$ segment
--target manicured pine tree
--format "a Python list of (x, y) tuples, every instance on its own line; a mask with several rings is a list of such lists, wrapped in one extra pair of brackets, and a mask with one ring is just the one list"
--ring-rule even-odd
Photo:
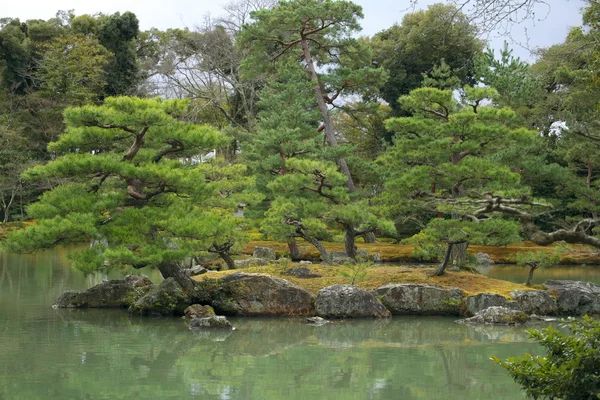
[(223, 142), (222, 135), (213, 128), (184, 122), (181, 118), (189, 112), (187, 101), (117, 97), (107, 98), (104, 105), (69, 108), (64, 112), (66, 131), (48, 149), (56, 155), (55, 160), (27, 171), (24, 176), (28, 180), (62, 179), (65, 183), (42, 195), (39, 201), (29, 207), (28, 214), (37, 221), (35, 225), (12, 233), (2, 245), (10, 251), (27, 252), (49, 248), (63, 244), (89, 242), (92, 246), (72, 252), (70, 256), (75, 266), (85, 271), (105, 270), (126, 265), (136, 268), (157, 267), (165, 278), (173, 277), (187, 290), (193, 289), (193, 281), (183, 273), (178, 263), (187, 258), (208, 251), (237, 238), (229, 219), (224, 226), (223, 216), (232, 213), (240, 199), (235, 195), (251, 185), (251, 179), (242, 179), (243, 166), (195, 165), (180, 161), (209, 151)]

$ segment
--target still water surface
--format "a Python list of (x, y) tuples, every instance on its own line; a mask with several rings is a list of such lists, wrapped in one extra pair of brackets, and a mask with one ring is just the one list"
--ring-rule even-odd
[(134, 318), (120, 310), (54, 310), (50, 306), (61, 292), (68, 289), (84, 289), (96, 283), (100, 277), (87, 278), (69, 267), (63, 250), (33, 256), (0, 255), (0, 399), (245, 399), (462, 399), (523, 399), (521, 392), (504, 371), (489, 360), (490, 354), (504, 358), (529, 352), (537, 353), (540, 348), (529, 342), (522, 328), (473, 327), (455, 324), (451, 318), (395, 318), (389, 321), (364, 321), (342, 322), (320, 327), (307, 326), (300, 319), (230, 319), (238, 330), (226, 333), (190, 332), (179, 318)]

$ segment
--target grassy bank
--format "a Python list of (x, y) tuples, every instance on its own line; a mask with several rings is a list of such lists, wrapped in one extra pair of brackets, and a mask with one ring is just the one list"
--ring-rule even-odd
[[(487, 253), (497, 263), (504, 263), (509, 264), (514, 263), (514, 255), (519, 252), (532, 251), (548, 252), (553, 250), (554, 246), (538, 246), (530, 242), (524, 242), (503, 246), (483, 246), (471, 245), (468, 249), (470, 254)], [(380, 253), (384, 262), (419, 262), (412, 256), (413, 246), (405, 245), (386, 243), (357, 243), (358, 250), (366, 250), (370, 253)], [(600, 265), (600, 251), (584, 246), (575, 245), (561, 256), (561, 264), (577, 264)], [(244, 247), (244, 254), (251, 255), (255, 246), (261, 246), (274, 248), (279, 256), (287, 254), (288, 250), (287, 244), (281, 242), (267, 241), (251, 241)], [(299, 239), (298, 244), (303, 257), (314, 260), (319, 260), (319, 252), (311, 245)], [(343, 243), (323, 242), (328, 251), (344, 251)]]
[[(486, 277), (487, 276), (465, 272), (448, 272), (442, 277), (429, 276), (433, 268), (418, 268), (387, 266), (374, 266), (366, 270), (366, 277), (354, 284), (359, 287), (370, 290), (391, 283), (416, 283), (421, 284), (425, 283), (434, 284), (444, 287), (457, 287), (462, 289), (468, 294), (474, 294), (487, 292), (508, 296), (511, 291), (517, 289), (529, 289), (524, 285)], [(200, 281), (208, 278), (216, 279), (236, 272), (263, 273), (285, 279), (305, 289), (315, 295), (321, 288), (336, 284), (350, 284), (350, 279), (342, 275), (342, 271), (349, 272), (348, 267), (338, 266), (327, 266), (318, 264), (306, 265), (313, 273), (323, 276), (316, 278), (298, 278), (290, 276), (284, 274), (287, 269), (295, 264), (285, 267), (274, 264), (269, 266), (248, 268), (216, 272), (210, 272), (193, 278)]]

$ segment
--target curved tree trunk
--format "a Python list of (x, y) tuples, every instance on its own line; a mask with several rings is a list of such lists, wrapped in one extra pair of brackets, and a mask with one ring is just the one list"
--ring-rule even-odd
[(537, 266), (535, 265), (530, 265), (530, 268), (528, 278), (526, 283), (525, 284), (527, 287), (531, 286), (531, 283), (533, 278), (534, 272), (537, 268)]
[(230, 269), (236, 269), (235, 263), (231, 255), (227, 252), (218, 252), (219, 256), (224, 260), (229, 270)]
[[(309, 39), (303, 38), (301, 41), (301, 45), (309, 77), (313, 83), (317, 102), (323, 121), (325, 137), (329, 146), (337, 148), (338, 144), (334, 128), (325, 98), (322, 85), (316, 71), (309, 47)], [(348, 166), (344, 158), (337, 158), (337, 164), (339, 169), (347, 178), (346, 186), (347, 186), (349, 192), (355, 192), (355, 186)]]
[(297, 244), (296, 238), (290, 238), (287, 242), (291, 260), (293, 261), (297, 261), (301, 259), (301, 254), (299, 248)]
[(172, 262), (164, 262), (159, 264), (158, 268), (160, 272), (164, 279), (173, 278), (183, 289), (185, 291), (189, 293), (193, 292), (195, 285), (195, 281), (184, 272), (176, 263)]
[(432, 275), (436, 276), (440, 276), (444, 274), (448, 264), (449, 264), (451, 257), (452, 250), (455, 245), (453, 242), (448, 242), (446, 248), (444, 258), (441, 264), (434, 274)]
[(346, 226), (346, 230), (344, 238), (344, 243), (345, 247), (346, 255), (354, 260), (356, 260), (356, 253), (357, 249), (355, 243), (355, 237), (356, 239), (354, 228), (351, 226)]
[(326, 263), (330, 263), (330, 258), (324, 246), (318, 240), (307, 235), (302, 235), (301, 237), (315, 247), (319, 252), (321, 256), (322, 261)]

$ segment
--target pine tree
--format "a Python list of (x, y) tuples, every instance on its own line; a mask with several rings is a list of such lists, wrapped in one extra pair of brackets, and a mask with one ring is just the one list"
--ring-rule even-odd
[(223, 217), (232, 213), (245, 189), (251, 185), (251, 179), (242, 177), (245, 167), (202, 164), (198, 166), (181, 161), (211, 150), (223, 142), (222, 136), (213, 128), (184, 122), (182, 118), (188, 111), (188, 101), (116, 97), (107, 98), (104, 105), (69, 108), (64, 113), (66, 130), (57, 141), (50, 144), (48, 149), (57, 155), (56, 159), (43, 166), (37, 166), (27, 171), (24, 177), (29, 180), (61, 179), (65, 183), (42, 195), (40, 201), (31, 205), (27, 213), (37, 221), (34, 226), (12, 233), (3, 244), (9, 251), (26, 252), (48, 248), (61, 244), (88, 242), (92, 243), (89, 248), (73, 252), (70, 256), (75, 266), (87, 272), (129, 265), (135, 268), (157, 267), (165, 278), (173, 277), (188, 291), (194, 284), (179, 267), (178, 262), (202, 252), (217, 250), (217, 246), (237, 240), (231, 220)]

